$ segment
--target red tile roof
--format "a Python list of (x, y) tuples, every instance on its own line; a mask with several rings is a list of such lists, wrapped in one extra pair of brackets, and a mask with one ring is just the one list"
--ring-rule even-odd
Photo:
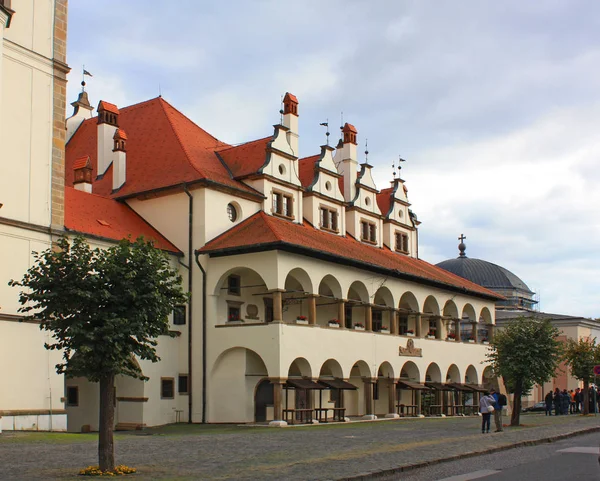
[[(239, 181), (233, 179), (214, 151), (228, 146), (206, 132), (160, 97), (120, 109), (119, 126), (128, 133), (127, 158), (127, 181), (115, 196), (120, 197), (201, 180), (205, 180), (250, 194), (259, 195), (255, 190)], [(97, 176), (97, 131), (96, 118), (84, 120), (66, 146), (66, 185), (73, 185), (73, 167), (75, 159), (89, 155), (92, 163), (94, 180)], [(107, 171), (102, 179), (95, 180), (93, 186), (94, 193), (105, 196), (112, 196), (112, 180)]]
[(104, 101), (100, 101), (99, 105), (97, 110), (103, 110), (119, 115), (119, 111), (118, 107), (114, 104)]
[(416, 282), (428, 282), (443, 288), (464, 291), (471, 294), (496, 299), (504, 299), (500, 295), (424, 261), (395, 253), (386, 248), (378, 248), (361, 243), (350, 236), (344, 237), (334, 235), (318, 230), (306, 223), (300, 225), (268, 215), (260, 211), (207, 244), (198, 251), (207, 254), (221, 252), (234, 254), (248, 249), (275, 248), (297, 248), (309, 254), (330, 258), (334, 262), (341, 259), (347, 262), (360, 265), (367, 269), (381, 269)]
[(303, 187), (308, 188), (313, 182), (315, 175), (315, 165), (319, 160), (321, 156), (318, 154), (312, 156), (303, 158), (298, 160), (299, 178)]
[(218, 151), (218, 154), (223, 160), (235, 178), (240, 178), (255, 173), (265, 164), (267, 153), (266, 151), (268, 143), (274, 138), (271, 136), (242, 144), (237, 146), (224, 148)]
[(70, 231), (119, 241), (130, 236), (133, 241), (140, 236), (154, 241), (156, 247), (171, 252), (180, 254), (180, 250), (124, 203), (97, 195), (79, 191), (71, 187), (65, 187), (65, 228)]
[(83, 156), (76, 159), (75, 160), (73, 164), (73, 170), (77, 170), (88, 167), (91, 167), (89, 156)]
[(393, 188), (390, 187), (382, 190), (378, 193), (376, 198), (381, 214), (386, 218), (390, 210), (391, 200), (392, 202), (391, 195), (392, 197)]
[(357, 129), (351, 124), (347, 123), (344, 124), (342, 131), (344, 132), (348, 132), (357, 133)]
[(123, 129), (119, 128), (120, 129), (117, 129), (114, 136), (112, 137), (115, 139), (123, 140), (127, 140), (128, 138), (126, 133)]
[(299, 103), (297, 98), (295, 95), (288, 92), (285, 94), (284, 101), (284, 102), (289, 100), (297, 104)]

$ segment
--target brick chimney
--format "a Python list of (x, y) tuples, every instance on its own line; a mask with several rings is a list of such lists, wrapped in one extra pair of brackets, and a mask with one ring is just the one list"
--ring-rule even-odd
[(118, 127), (118, 123), (119, 111), (116, 105), (101, 100), (97, 109), (98, 114), (97, 129), (97, 176), (103, 176), (112, 162), (112, 153), (114, 142), (113, 138)]
[(82, 192), (92, 193), (92, 167), (91, 162), (89, 156), (85, 156), (79, 158), (75, 160), (73, 167), (74, 171), (73, 187), (77, 190), (84, 191)]
[(113, 190), (117, 190), (123, 186), (126, 180), (126, 149), (127, 135), (123, 129), (117, 129), (113, 137), (114, 144), (113, 151)]
[(342, 138), (338, 144), (334, 160), (338, 168), (338, 172), (343, 175), (344, 183), (344, 187), (343, 192), (345, 201), (352, 202), (356, 194), (356, 182), (358, 173), (357, 169), (358, 165), (357, 154), (357, 131), (355, 127), (346, 122), (342, 129)]
[(288, 92), (285, 95), (283, 102), (284, 106), (283, 113), (283, 125), (289, 129), (286, 134), (288, 142), (295, 156), (299, 158), (299, 146), (298, 123), (298, 100), (296, 96)]

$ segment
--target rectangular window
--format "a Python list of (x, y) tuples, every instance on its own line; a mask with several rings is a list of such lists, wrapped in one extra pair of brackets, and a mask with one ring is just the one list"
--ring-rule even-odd
[(430, 320), (428, 324), (429, 324), (428, 336), (429, 335), (434, 335), (435, 337), (437, 330), (437, 321), (433, 320)]
[(373, 243), (376, 243), (377, 239), (376, 234), (376, 224), (366, 221), (361, 221), (361, 240)]
[(406, 335), (408, 330), (408, 318), (406, 317), (399, 317), (399, 334), (402, 335)]
[(179, 305), (181, 306), (176, 306), (173, 311), (173, 324), (176, 325), (185, 325), (186, 323), (186, 306), (184, 305)]
[(231, 275), (228, 277), (227, 290), (228, 294), (233, 295), (237, 295), (237, 296), (241, 295), (241, 277), (238, 275)]
[(379, 387), (378, 382), (374, 382), (376, 383), (373, 383), (373, 400), (379, 400)]
[(181, 394), (188, 394), (189, 392), (189, 379), (187, 374), (183, 375), (180, 374), (178, 377), (178, 393)]
[(240, 307), (234, 306), (228, 306), (228, 322), (239, 321), (241, 318), (241, 311)]
[(66, 402), (67, 406), (76, 407), (79, 405), (79, 398), (78, 387), (76, 386), (67, 386), (66, 391)]
[(345, 306), (345, 327), (348, 329), (352, 329), (352, 306), (347, 304)]
[(174, 397), (174, 378), (161, 378), (161, 399), (173, 399)]
[(264, 298), (265, 314), (265, 322), (269, 323), (273, 322), (274, 318), (273, 303), (273, 299), (271, 298)]
[(383, 311), (373, 309), (372, 312), (372, 331), (377, 332), (381, 331), (383, 322), (382, 323), (383, 315)]
[(396, 246), (395, 249), (400, 252), (407, 253), (409, 252), (409, 238), (407, 234), (396, 232), (395, 235)]
[(328, 230), (337, 231), (338, 222), (337, 217), (338, 216), (337, 211), (324, 207), (320, 207), (320, 228)]
[(291, 195), (278, 192), (273, 192), (273, 214), (280, 215), (285, 217), (292, 218), (293, 216), (293, 198)]

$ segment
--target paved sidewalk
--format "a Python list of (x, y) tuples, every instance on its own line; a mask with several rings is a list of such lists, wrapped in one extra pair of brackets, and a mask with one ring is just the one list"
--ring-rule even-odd
[[(298, 480), (360, 479), (359, 475), (392, 470), (474, 453), (506, 448), (516, 443), (533, 442), (567, 434), (600, 428), (600, 418), (575, 416), (548, 417), (533, 414), (522, 416), (523, 427), (506, 429), (502, 434), (480, 434), (480, 417), (405, 419), (366, 423), (286, 428), (183, 425), (168, 426), (143, 433), (119, 434), (116, 438), (117, 462), (138, 468), (139, 474), (133, 479), (177, 479)], [(5, 433), (0, 436), (0, 479), (76, 479), (78, 469), (96, 463), (97, 435), (32, 433)]]

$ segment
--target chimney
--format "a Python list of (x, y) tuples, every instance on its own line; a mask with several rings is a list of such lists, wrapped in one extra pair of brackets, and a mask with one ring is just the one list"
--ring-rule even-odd
[(75, 108), (72, 116), (66, 120), (67, 134), (66, 141), (68, 142), (84, 120), (92, 118), (93, 107), (90, 105), (87, 92), (82, 91), (79, 95), (77, 100), (70, 104)]
[(126, 181), (126, 148), (127, 134), (121, 129), (117, 129), (113, 137), (114, 142), (113, 155), (113, 191), (120, 189)]
[(283, 125), (289, 129), (286, 135), (289, 144), (296, 157), (299, 157), (298, 113), (298, 100), (296, 96), (288, 92), (286, 92), (283, 102), (284, 103), (283, 116)]
[(73, 187), (77, 190), (84, 191), (82, 192), (92, 193), (92, 167), (89, 155), (79, 158), (75, 160), (73, 167), (74, 171)]
[(119, 111), (116, 105), (101, 100), (97, 109), (98, 113), (97, 138), (97, 176), (101, 177), (105, 174), (112, 161), (112, 153), (114, 141), (113, 138), (118, 127), (118, 121)]
[(343, 192), (345, 201), (352, 202), (356, 194), (356, 182), (358, 173), (357, 170), (358, 165), (357, 156), (357, 130), (353, 125), (346, 123), (342, 129), (342, 138), (338, 144), (334, 161), (338, 167), (339, 173), (343, 175), (344, 183), (344, 187)]

